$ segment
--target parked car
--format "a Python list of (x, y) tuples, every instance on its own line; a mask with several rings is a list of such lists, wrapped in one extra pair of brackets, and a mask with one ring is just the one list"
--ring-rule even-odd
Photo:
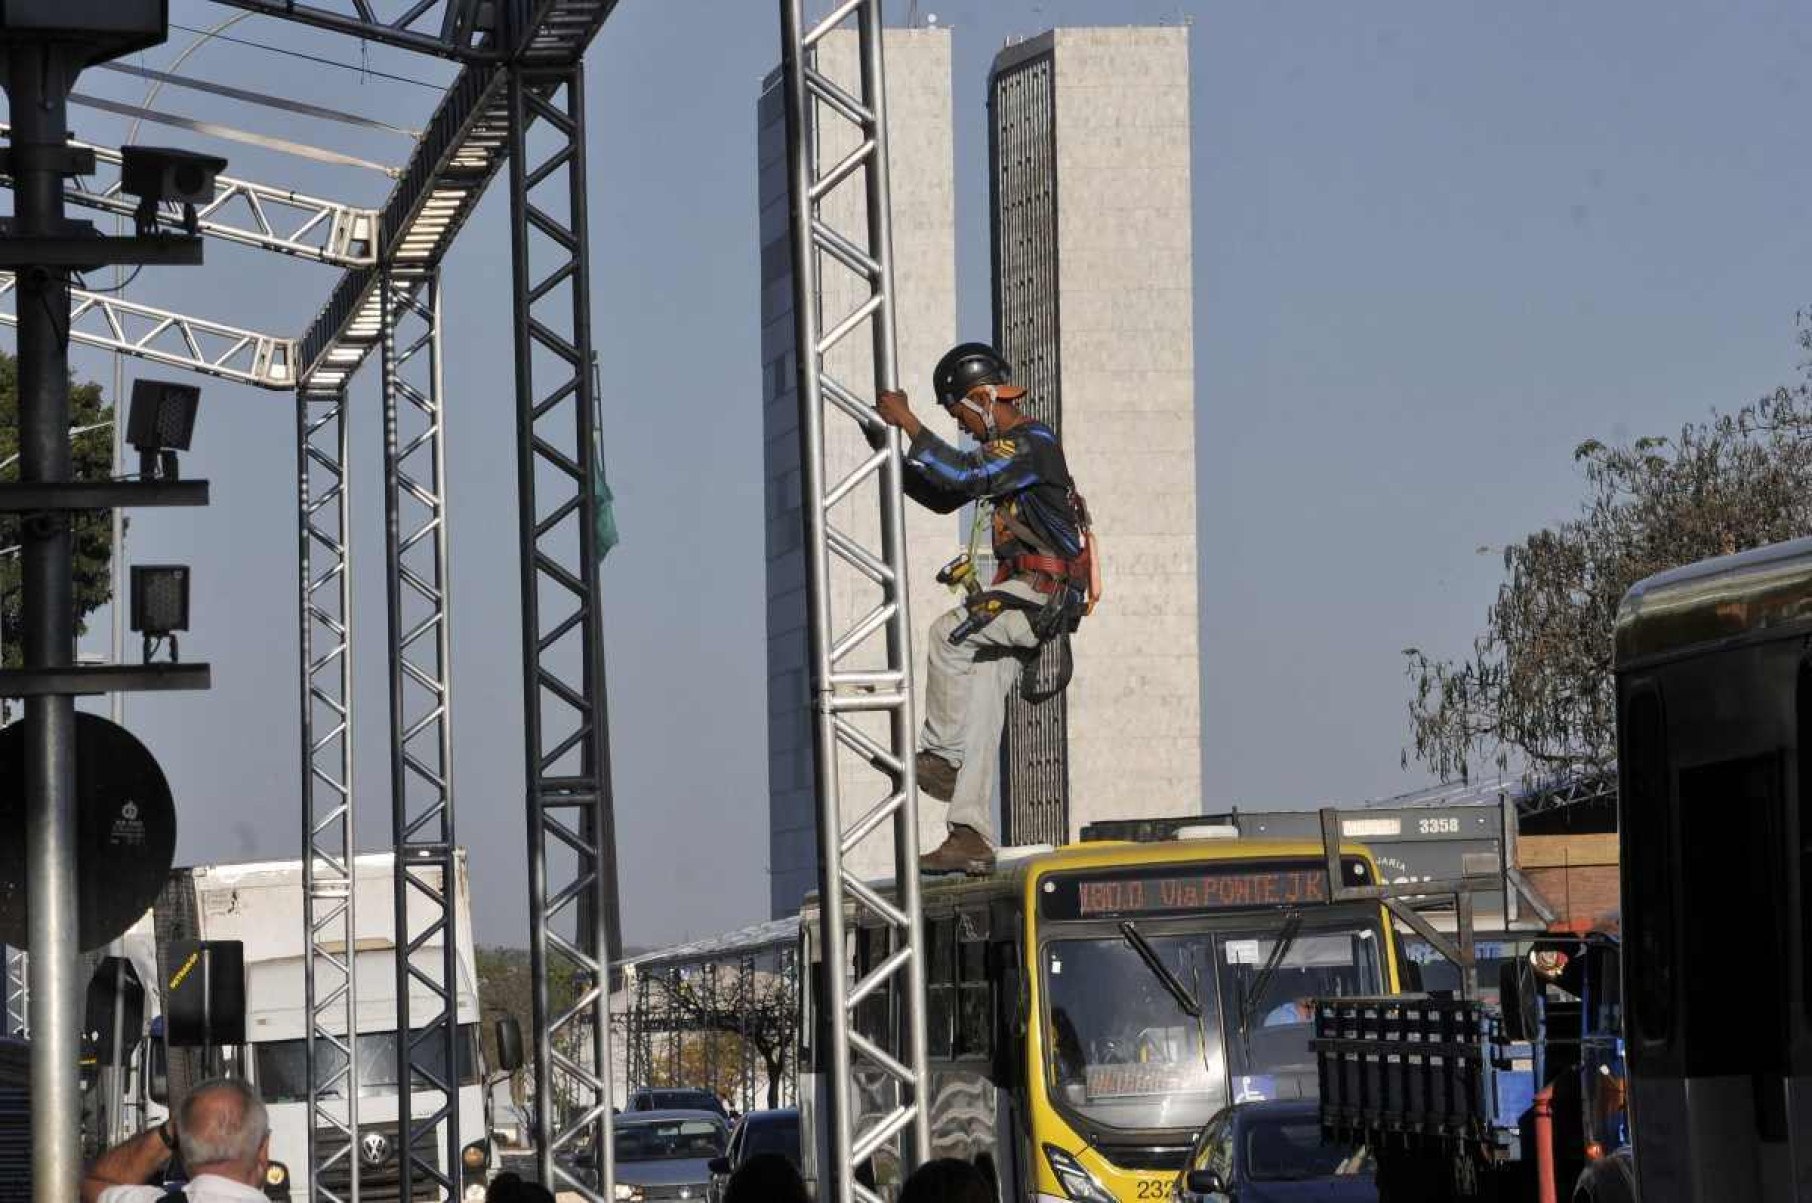
[(630, 1112), (642, 1112), (656, 1110), (705, 1110), (715, 1112), (727, 1125), (732, 1119), (720, 1098), (709, 1089), (678, 1087), (664, 1088), (644, 1087), (633, 1092), (625, 1109)]
[(753, 1156), (770, 1153), (784, 1156), (797, 1168), (801, 1161), (799, 1112), (795, 1109), (750, 1111), (732, 1128), (725, 1154), (710, 1163), (709, 1203), (721, 1203), (730, 1175)]
[(723, 1120), (714, 1110), (691, 1110), (628, 1111), (614, 1119), (614, 1136), (616, 1199), (631, 1203), (660, 1200), (705, 1200), (710, 1176), (709, 1164), (724, 1153), (728, 1134)]
[(1241, 1103), (1221, 1110), (1204, 1126), (1177, 1181), (1175, 1194), (1180, 1203), (1378, 1203), (1373, 1161), (1366, 1148), (1323, 1143), (1318, 1099), (1292, 1099)]

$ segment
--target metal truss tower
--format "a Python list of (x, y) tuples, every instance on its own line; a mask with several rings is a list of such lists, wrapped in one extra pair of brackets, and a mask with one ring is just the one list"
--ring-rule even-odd
[[(421, 1185), (459, 1194), (458, 998), (456, 876), (451, 740), (450, 648), (439, 269), (410, 277), (386, 268), (383, 286), (382, 386), (385, 435), (387, 578), (395, 912), (397, 1025), (408, 1076), (398, 1089), (400, 1196), (412, 1200)], [(418, 1094), (434, 1101), (427, 1114), (414, 1114)], [(419, 1015), (415, 1003), (429, 999)]]
[[(925, 972), (919, 895), (914, 711), (904, 537), (901, 438), (876, 418), (866, 389), (837, 380), (827, 357), (847, 338), (865, 330), (872, 340), (873, 389), (897, 385), (880, 0), (844, 0), (808, 26), (805, 0), (781, 0), (791, 211), (791, 243), (807, 552), (822, 933), (820, 997), (824, 1019), (830, 1164), (819, 1178), (837, 1202), (879, 1198), (853, 1178), (856, 1165), (898, 1139), (905, 1166), (927, 1159)], [(898, 975), (903, 1011), (893, 1048), (865, 1039), (851, 1022), (856, 1005)], [(889, 954), (865, 974), (853, 973), (845, 926), (858, 907), (878, 916), (890, 931)], [(897, 888), (892, 900), (845, 868), (861, 844), (882, 832), (891, 833)], [(853, 420), (865, 427), (875, 451), (847, 469), (827, 462), (825, 422)], [(820, 44), (853, 19), (856, 27), (857, 79), (837, 80), (821, 69)], [(824, 269), (848, 272), (858, 281), (860, 301), (850, 312), (824, 313)], [(866, 220), (853, 232), (838, 231), (829, 197), (859, 177)], [(862, 1114), (853, 1084), (858, 1071), (891, 1081), (891, 1106), (877, 1114)], [(874, 598), (845, 626), (833, 606), (833, 587)], [(864, 502), (879, 502), (878, 546), (864, 546), (861, 533), (874, 521)], [(841, 779), (845, 749), (867, 770), (860, 781)], [(845, 795), (860, 808), (845, 822)]]
[(0, 1013), (0, 1035), (22, 1037), (29, 1036), (29, 983), (28, 958), (24, 950), (0, 946)]
[[(535, 1118), (541, 1182), (592, 1199), (613, 1198), (609, 1001), (611, 957), (620, 949), (595, 507), (599, 493), (596, 406), (592, 383), (583, 68), (577, 61), (549, 68), (515, 64), (507, 79), (516, 369), (531, 949), (537, 1054)], [(601, 1152), (596, 1190), (576, 1179), (554, 1156), (590, 1138)], [(563, 1012), (554, 1012), (550, 982), (572, 982), (576, 997)]]
[[(304, 392), (297, 395), (299, 554), (302, 691), (301, 701), (304, 917), (307, 945), (304, 968), (308, 1081), (308, 1180), (314, 1197), (342, 1203), (359, 1198), (358, 1113), (358, 1060), (351, 1054), (356, 1035), (356, 933), (351, 644), (351, 583), (346, 403), (343, 391), (316, 397)], [(327, 1179), (346, 1184), (341, 1194), (325, 1187)]]

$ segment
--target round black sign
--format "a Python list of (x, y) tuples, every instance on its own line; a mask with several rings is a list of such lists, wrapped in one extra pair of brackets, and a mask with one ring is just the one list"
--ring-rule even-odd
[[(80, 949), (94, 950), (126, 931), (152, 905), (167, 879), (174, 858), (176, 826), (172, 794), (155, 758), (130, 732), (100, 716), (77, 711), (77, 876)], [(31, 803), (25, 788), (26, 722), (16, 722), (0, 731), (0, 942), (16, 948), (29, 948), (26, 879), (26, 814)]]

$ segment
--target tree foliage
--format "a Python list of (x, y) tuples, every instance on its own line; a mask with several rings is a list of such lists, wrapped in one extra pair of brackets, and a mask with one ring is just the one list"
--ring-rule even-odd
[[(767, 1087), (767, 1107), (779, 1108), (781, 1085), (797, 1035), (799, 1017), (796, 984), (787, 973), (762, 970), (752, 972), (744, 990), (737, 980), (738, 974), (728, 970), (712, 977), (701, 973), (654, 974), (650, 979), (664, 1002), (664, 1016), (675, 1029), (706, 1033), (706, 1040), (680, 1042), (680, 1082), (650, 1081), (649, 1085), (706, 1086), (721, 1094), (735, 1094), (739, 1081), (741, 1045), (746, 1045), (762, 1063)], [(650, 1068), (653, 1075), (665, 1073), (658, 1064)]]
[[(533, 1079), (534, 1056), (533, 978), (529, 951), (525, 949), (480, 946), (475, 951), (480, 1006), (486, 1021), (481, 1026), (481, 1036), (487, 1065), (494, 1068), (499, 1064), (491, 1020), (507, 1015), (515, 1017), (523, 1035), (525, 1062), (511, 1081), (512, 1096), (520, 1103), (527, 1097), (526, 1087)], [(574, 980), (557, 974), (550, 978), (550, 1008), (557, 1014), (568, 1011), (578, 996)]]
[(1777, 391), (1730, 413), (1685, 425), (1675, 437), (1643, 437), (1615, 447), (1593, 439), (1575, 449), (1589, 489), (1577, 517), (1531, 535), (1504, 551), (1505, 576), (1469, 657), (1456, 662), (1433, 659), (1414, 647), (1406, 651), (1415, 757), (1443, 779), (1463, 778), (1487, 765), (1541, 776), (1608, 769), (1615, 759), (1612, 630), (1618, 603), (1632, 585), (1653, 573), (1695, 561), (1812, 533), (1812, 392), (1803, 384)]
[[(74, 582), (78, 633), (86, 630), (85, 618), (110, 599), (111, 522), (108, 511), (87, 511), (74, 516)], [(0, 554), (0, 634), (4, 652), (0, 664), (11, 668), (22, 664), (22, 562), (18, 553)], [(0, 481), (18, 481), (19, 421), (17, 361), (13, 355), (0, 351), (0, 465)], [(113, 474), (111, 432), (105, 428), (78, 435), (72, 441), (73, 471), (78, 480), (105, 480)], [(112, 418), (112, 408), (105, 400), (98, 383), (72, 383), (70, 395), (70, 427), (94, 426)], [(0, 514), (0, 549), (16, 548), (21, 542), (20, 516)]]

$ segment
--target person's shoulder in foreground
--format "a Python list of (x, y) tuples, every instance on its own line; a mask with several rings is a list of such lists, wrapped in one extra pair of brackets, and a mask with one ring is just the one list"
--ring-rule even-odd
[(938, 1158), (922, 1164), (906, 1179), (899, 1196), (899, 1203), (993, 1203), (995, 1194), (981, 1170), (969, 1162), (955, 1158)]
[(722, 1203), (807, 1203), (809, 1197), (800, 1173), (787, 1158), (774, 1152), (752, 1156), (734, 1171), (726, 1187)]

